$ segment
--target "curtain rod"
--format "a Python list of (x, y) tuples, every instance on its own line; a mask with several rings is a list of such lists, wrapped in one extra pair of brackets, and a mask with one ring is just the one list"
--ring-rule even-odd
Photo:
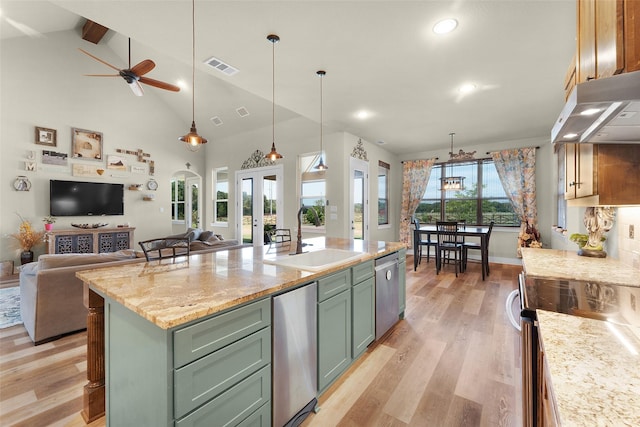
[(429, 160), (433, 159), (435, 160), (439, 160), (439, 157), (431, 157), (433, 158), (425, 159), (420, 159), (408, 160), (404, 161), (406, 160), (401, 161), (401, 164), (403, 164), (407, 161), (411, 161), (424, 160)]
[[(540, 146), (536, 146), (533, 148), (538, 149), (540, 148)], [(493, 152), (486, 152), (487, 155), (491, 154)], [(500, 151), (502, 150), (497, 150)]]

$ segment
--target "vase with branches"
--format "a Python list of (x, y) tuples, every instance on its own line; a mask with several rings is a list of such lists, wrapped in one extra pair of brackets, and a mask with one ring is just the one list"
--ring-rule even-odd
[(35, 230), (32, 225), (31, 222), (25, 219), (18, 213), (17, 214), (20, 219), (19, 231), (10, 235), (17, 240), (22, 250), (21, 259), (22, 264), (24, 264), (33, 261), (33, 255), (32, 248), (37, 244), (41, 242), (45, 232)]

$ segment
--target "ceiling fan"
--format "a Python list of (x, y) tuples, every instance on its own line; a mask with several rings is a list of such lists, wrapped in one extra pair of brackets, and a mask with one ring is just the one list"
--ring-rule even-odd
[(129, 39), (129, 67), (126, 69), (120, 69), (78, 47), (81, 52), (117, 71), (119, 74), (89, 74), (84, 76), (103, 77), (122, 77), (127, 83), (135, 95), (139, 96), (143, 96), (143, 89), (140, 83), (146, 84), (158, 88), (176, 92), (180, 91), (179, 87), (168, 83), (153, 79), (143, 76), (155, 68), (155, 63), (149, 59), (145, 59), (131, 68), (131, 39)]

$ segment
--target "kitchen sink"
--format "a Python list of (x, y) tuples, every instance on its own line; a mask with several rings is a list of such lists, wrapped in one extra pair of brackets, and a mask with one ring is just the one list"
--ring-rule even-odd
[(361, 258), (364, 254), (360, 252), (356, 252), (338, 249), (323, 249), (299, 254), (282, 256), (271, 259), (264, 259), (264, 263), (277, 265), (312, 271), (318, 271), (329, 268)]

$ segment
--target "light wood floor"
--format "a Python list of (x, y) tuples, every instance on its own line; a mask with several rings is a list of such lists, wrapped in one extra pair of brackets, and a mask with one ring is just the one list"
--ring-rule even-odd
[[(516, 277), (522, 267), (491, 264), (491, 274), (485, 282), (481, 281), (479, 264), (470, 264), (466, 272), (455, 279), (452, 267), (447, 267), (436, 277), (434, 264), (423, 261), (417, 272), (413, 271), (412, 257), (407, 257), (407, 302), (406, 317), (396, 325), (390, 333), (366, 352), (340, 381), (332, 386), (320, 399), (320, 411), (305, 420), (304, 427), (354, 426), (521, 426), (521, 397), (519, 333), (509, 325), (503, 305), (507, 295), (516, 285)], [(80, 413), (82, 407), (82, 388), (86, 381), (86, 333), (79, 333), (34, 347), (22, 325), (0, 330), (0, 426), (85, 426)], [(90, 427), (105, 426), (104, 418), (91, 423)]]

